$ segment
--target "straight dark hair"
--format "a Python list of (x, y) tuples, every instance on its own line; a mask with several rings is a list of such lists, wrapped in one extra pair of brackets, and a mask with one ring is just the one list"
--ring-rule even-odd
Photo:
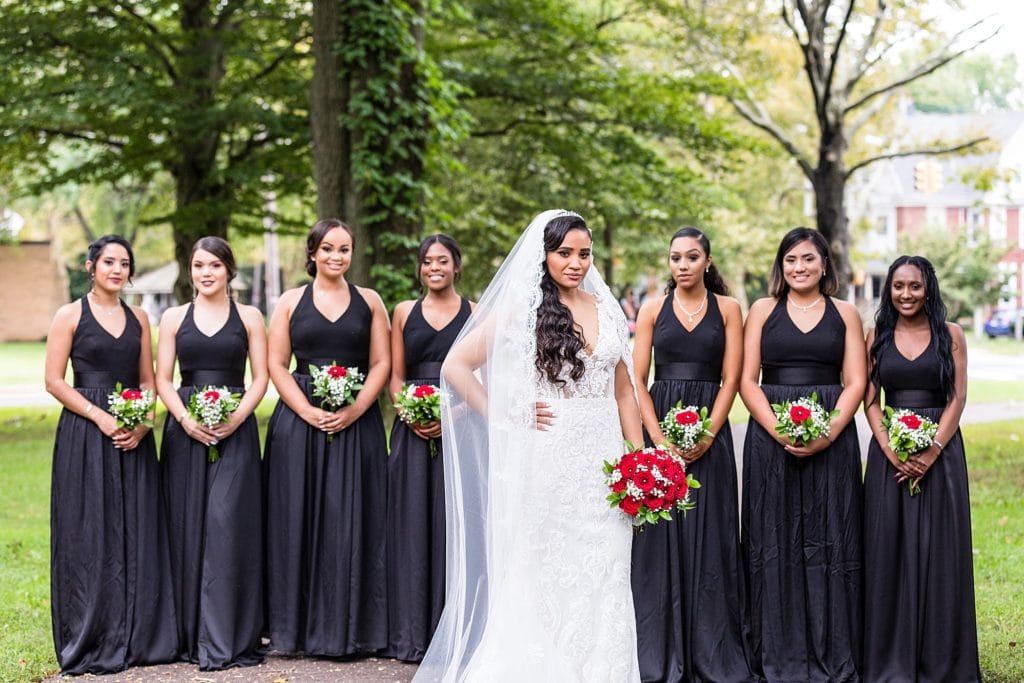
[(233, 281), (237, 275), (237, 268), (232, 249), (226, 240), (215, 236), (206, 236), (196, 241), (193, 246), (191, 252), (192, 258), (198, 250), (203, 250), (213, 255), (223, 263), (228, 272), (229, 278), (229, 282)]
[[(706, 289), (714, 294), (729, 295), (729, 290), (713, 261), (702, 277)], [(707, 258), (711, 256), (711, 247), (709, 239), (704, 232), (694, 227), (687, 227), (679, 229), (670, 240), (670, 248), (675, 239), (686, 237), (697, 239)], [(675, 280), (670, 274), (665, 290), (666, 295), (671, 293), (678, 287)]]
[(110, 244), (116, 244), (121, 246), (127, 251), (129, 258), (129, 276), (128, 280), (131, 284), (131, 279), (135, 273), (135, 263), (133, 249), (127, 239), (120, 235), (113, 234), (109, 234), (100, 237), (94, 241), (88, 246), (87, 253), (87, 258), (92, 264), (87, 270), (90, 276), (94, 276), (95, 266), (96, 262), (101, 255), (106, 246)]
[(785, 255), (794, 247), (801, 242), (808, 241), (812, 243), (822, 260), (823, 266), (823, 275), (819, 283), (819, 290), (823, 295), (834, 296), (838, 291), (839, 287), (838, 276), (833, 265), (833, 261), (828, 243), (824, 236), (817, 230), (806, 227), (798, 227), (789, 231), (782, 239), (771, 269), (769, 287), (769, 295), (779, 300), (787, 295), (790, 288), (784, 277), (783, 262)]
[(955, 367), (952, 351), (952, 337), (946, 324), (947, 309), (942, 299), (936, 274), (933, 266), (925, 257), (913, 255), (901, 255), (890, 265), (875, 318), (875, 337), (869, 352), (871, 367), (870, 379), (876, 388), (881, 387), (879, 360), (888, 349), (895, 344), (894, 337), (895, 327), (900, 315), (892, 301), (892, 283), (895, 271), (905, 265), (914, 266), (921, 273), (925, 287), (925, 299), (923, 310), (928, 320), (940, 364), (940, 390), (948, 401), (953, 397), (955, 390)]
[(336, 228), (341, 228), (347, 232), (352, 240), (352, 248), (355, 249), (355, 244), (354, 235), (350, 227), (340, 220), (333, 218), (326, 218), (318, 221), (311, 229), (307, 236), (306, 253), (306, 271), (310, 276), (315, 277), (317, 273), (317, 269), (313, 257), (327, 233)]
[[(584, 362), (577, 356), (584, 346), (582, 327), (576, 324), (568, 307), (561, 302), (558, 289), (545, 266), (541, 282), (542, 299), (538, 308), (536, 328), (537, 342), (537, 355), (535, 363), (536, 369), (553, 384), (562, 385), (566, 382), (558, 377), (564, 365), (570, 365), (569, 376), (575, 381), (581, 378), (585, 369)], [(568, 233), (573, 230), (583, 230), (592, 238), (591, 232), (582, 218), (572, 213), (555, 217), (544, 228), (544, 254), (557, 250), (564, 241)]]
[(417, 265), (420, 266), (424, 263), (429, 248), (435, 244), (439, 244), (443, 247), (448, 250), (451, 255), (455, 272), (454, 277), (455, 282), (459, 281), (461, 277), (462, 267), (462, 257), (461, 250), (456, 240), (447, 234), (438, 233), (426, 237), (421, 243), (418, 250), (417, 259)]

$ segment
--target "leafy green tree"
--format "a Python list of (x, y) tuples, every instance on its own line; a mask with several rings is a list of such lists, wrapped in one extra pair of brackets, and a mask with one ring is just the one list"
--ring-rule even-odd
[[(934, 21), (923, 17), (924, 0), (894, 3), (885, 1), (784, 0), (780, 3), (702, 3), (702, 20), (717, 27), (712, 40), (703, 40), (699, 47), (740, 83), (739, 90), (728, 98), (740, 116), (767, 135), (795, 161), (814, 193), (815, 225), (830, 241), (842, 284), (850, 283), (850, 229), (846, 207), (845, 188), (852, 174), (880, 160), (913, 155), (952, 153), (970, 148), (986, 140), (979, 138), (908, 148), (891, 139), (882, 128), (876, 131), (887, 142), (881, 146), (857, 146), (855, 136), (870, 127), (902, 88), (943, 68), (993, 35), (977, 37), (985, 22), (974, 23), (941, 40), (923, 57), (893, 71), (890, 56), (911, 41), (920, 41), (938, 34)], [(788, 84), (803, 82), (796, 108)], [(779, 70), (777, 60), (786, 66), (799, 65), (793, 70)], [(657, 3), (672, 10), (677, 4), (669, 1)], [(791, 97), (778, 97), (780, 91)]]
[(944, 301), (948, 308), (949, 319), (954, 321), (973, 314), (976, 310), (998, 303), (1004, 279), (998, 268), (999, 261), (1009, 249), (993, 243), (985, 234), (975, 236), (966, 249), (962, 240), (950, 238), (949, 231), (942, 229), (931, 229), (914, 236), (904, 235), (899, 238), (899, 253), (921, 255), (929, 259), (935, 268)]
[(430, 223), (451, 232), (462, 241), (474, 269), (466, 274), (466, 288), (479, 290), (525, 224), (540, 210), (560, 207), (578, 210), (595, 230), (595, 257), (613, 286), (619, 277), (630, 279), (663, 261), (668, 236), (683, 224), (706, 224), (721, 194), (711, 172), (725, 164), (733, 150), (750, 142), (734, 133), (707, 104), (707, 93), (727, 93), (727, 81), (667, 55), (657, 41), (659, 15), (630, 3), (557, 0), (490, 0), (465, 4), (463, 13), (452, 12), (427, 40), (427, 48), (460, 92), (459, 102), (471, 119), (468, 135), (447, 144), (448, 158), (429, 166), (432, 191), (428, 198)]
[[(229, 225), (259, 230), (265, 189), (296, 193), (308, 187), (308, 160), (304, 152), (308, 135), (303, 87), (295, 88), (307, 79), (308, 19), (301, 6), (282, 0), (184, 0), (177, 2), (50, 0), (28, 3), (0, 0), (0, 166), (31, 170), (33, 182), (22, 193), (51, 189), (66, 183), (147, 183), (162, 173), (172, 178), (175, 208), (164, 218), (172, 224), (175, 255), (181, 267), (175, 293), (181, 301), (189, 294), (187, 259), (193, 241), (206, 234), (226, 236)], [(54, 166), (53, 145), (68, 146), (85, 160), (70, 169)]]
[(1010, 110), (1024, 106), (1024, 91), (1017, 76), (1019, 65), (1016, 55), (1011, 53), (998, 57), (985, 53), (966, 55), (950, 64), (939, 73), (930, 75), (910, 85), (909, 91), (916, 109), (924, 112), (947, 113), (965, 113), (995, 109), (1000, 110)]

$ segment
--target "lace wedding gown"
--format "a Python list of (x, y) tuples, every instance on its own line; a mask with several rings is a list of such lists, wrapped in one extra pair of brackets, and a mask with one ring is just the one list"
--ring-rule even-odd
[[(614, 391), (615, 368), (628, 350), (628, 333), (606, 301), (598, 301), (599, 336), (592, 356), (581, 353), (586, 369), (580, 380), (574, 382), (563, 369), (564, 386), (554, 385), (534, 373), (536, 396), (552, 406), (556, 423), (546, 431), (510, 427), (519, 443), (515, 499), (498, 503), (511, 506), (503, 519), (514, 521), (504, 565), (494, 580), (482, 636), (463, 681), (599, 682), (620, 683), (639, 680), (635, 621), (630, 584), (632, 526), (624, 513), (608, 505), (602, 463), (619, 457), (625, 449)], [(491, 477), (509, 476), (504, 469)]]

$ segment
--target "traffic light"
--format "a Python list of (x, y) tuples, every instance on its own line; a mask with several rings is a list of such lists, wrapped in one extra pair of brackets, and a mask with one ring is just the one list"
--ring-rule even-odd
[(943, 185), (942, 170), (941, 165), (934, 159), (929, 158), (920, 161), (914, 165), (914, 184), (917, 191), (924, 194), (934, 194), (940, 191)]

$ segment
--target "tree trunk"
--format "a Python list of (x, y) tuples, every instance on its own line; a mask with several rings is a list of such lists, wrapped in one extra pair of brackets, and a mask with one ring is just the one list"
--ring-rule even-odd
[(345, 68), (337, 52), (344, 41), (346, 27), (342, 22), (343, 9), (340, 0), (313, 0), (313, 42), (314, 64), (310, 95), (310, 114), (313, 143), (314, 172), (317, 189), (317, 218), (339, 218), (352, 229), (355, 244), (354, 255), (347, 278), (357, 284), (369, 284), (369, 265), (365, 250), (370, 241), (362, 220), (362, 203), (354, 180), (352, 155), (358, 133), (347, 128), (343, 122), (353, 88), (358, 81), (359, 75)]
[(813, 186), (816, 203), (816, 226), (829, 242), (834, 260), (833, 266), (839, 278), (839, 297), (846, 298), (847, 288), (852, 279), (849, 250), (850, 240), (848, 221), (845, 208), (845, 187), (847, 179), (843, 156), (846, 146), (841, 129), (829, 135), (822, 134), (818, 164), (814, 173)]
[(229, 188), (218, 179), (217, 153), (221, 146), (222, 129), (210, 125), (209, 118), (218, 118), (216, 96), (225, 73), (223, 38), (214, 27), (211, 3), (207, 0), (191, 0), (180, 5), (180, 23), (184, 39), (184, 46), (177, 64), (180, 76), (178, 86), (182, 102), (186, 104), (176, 140), (179, 151), (179, 158), (168, 164), (176, 188), (176, 211), (172, 221), (176, 261), (180, 268), (173, 292), (179, 302), (190, 301), (192, 294), (190, 271), (191, 248), (195, 241), (204, 236), (226, 237), (230, 221), (229, 204), (225, 199), (230, 195)]

